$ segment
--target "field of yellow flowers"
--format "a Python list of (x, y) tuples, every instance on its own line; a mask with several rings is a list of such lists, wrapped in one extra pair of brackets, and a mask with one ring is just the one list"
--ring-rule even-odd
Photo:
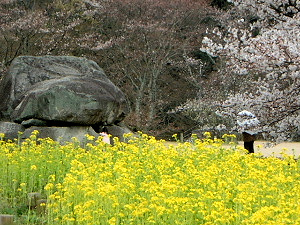
[[(24, 142), (5, 142), (0, 137), (0, 214), (14, 214), (16, 224), (78, 225), (153, 224), (176, 224), (185, 225), (204, 224), (208, 225), (223, 224), (294, 224), (300, 224), (300, 163), (291, 156), (283, 155), (283, 159), (271, 157), (265, 158), (258, 154), (247, 154), (244, 149), (234, 144), (224, 147), (224, 142), (235, 137), (226, 134), (222, 139), (211, 138), (207, 132), (207, 139), (193, 138), (191, 142), (169, 145), (152, 137), (141, 133), (136, 137), (126, 135), (127, 143), (114, 140), (114, 146), (88, 135), (86, 143), (79, 143), (75, 140), (63, 146), (49, 139), (38, 139), (36, 131)], [(45, 211), (39, 212), (33, 207), (28, 206), (28, 193), (39, 192), (47, 201)]]

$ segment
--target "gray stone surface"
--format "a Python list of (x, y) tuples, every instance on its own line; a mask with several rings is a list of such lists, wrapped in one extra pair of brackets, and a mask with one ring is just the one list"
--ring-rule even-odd
[(38, 138), (45, 138), (49, 137), (53, 140), (60, 142), (61, 144), (65, 144), (66, 142), (70, 142), (72, 141), (72, 137), (75, 137), (82, 143), (86, 142), (86, 134), (88, 134), (96, 137), (100, 136), (92, 129), (94, 128), (87, 126), (80, 126), (60, 127), (44, 127), (32, 126), (34, 127), (27, 128), (24, 132), (22, 139), (24, 139), (29, 138), (33, 131), (35, 130), (39, 131)]
[(125, 99), (122, 93), (118, 91), (113, 84), (89, 78), (80, 78), (72, 76), (50, 80), (41, 82), (33, 86), (29, 91), (25, 92), (24, 97), (17, 107), (16, 107), (11, 116), (12, 120), (20, 123), (31, 118), (35, 118), (41, 120), (59, 122), (57, 121), (86, 125), (92, 125), (100, 123), (108, 124), (112, 124), (116, 121), (120, 121), (125, 113)]
[(120, 141), (124, 142), (125, 141), (123, 135), (128, 133), (132, 133), (132, 132), (129, 128), (124, 125), (113, 125), (111, 126), (107, 126), (108, 133), (112, 135), (114, 137), (118, 137)]
[(13, 222), (14, 216), (12, 215), (4, 214), (0, 214), (0, 225), (12, 225), (15, 223)]
[(5, 139), (14, 140), (12, 139), (18, 138), (18, 134), (19, 132), (23, 132), (25, 128), (21, 125), (16, 123), (10, 122), (8, 122), (0, 121), (0, 133), (4, 133), (5, 135)]
[(46, 56), (40, 57), (26, 56), (22, 56), (16, 58), (12, 63), (8, 72), (0, 82), (0, 120), (16, 121), (19, 123), (32, 119), (36, 119), (48, 121), (59, 122), (75, 123), (83, 125), (102, 124), (112, 124), (122, 120), (127, 112), (127, 106), (126, 99), (122, 91), (111, 82), (100, 67), (93, 61), (84, 58), (65, 56)]

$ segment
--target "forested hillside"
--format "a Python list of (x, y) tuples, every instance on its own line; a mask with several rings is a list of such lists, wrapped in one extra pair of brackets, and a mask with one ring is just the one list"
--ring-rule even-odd
[(166, 138), (177, 132), (189, 133), (192, 129), (215, 130), (226, 133), (235, 129), (236, 113), (245, 109), (254, 113), (261, 122), (261, 128), (270, 138), (281, 139), (287, 138), (296, 139), (299, 135), (299, 36), (299, 1), (263, 1), (257, 2), (253, 0), (241, 1), (207, 0), (56, 0), (2, 0), (0, 4), (0, 52), (1, 74), (5, 73), (13, 59), (20, 55), (69, 55), (86, 57), (95, 61), (102, 67), (109, 77), (127, 96), (130, 107), (130, 112), (125, 121), (132, 129), (140, 130), (156, 136)]

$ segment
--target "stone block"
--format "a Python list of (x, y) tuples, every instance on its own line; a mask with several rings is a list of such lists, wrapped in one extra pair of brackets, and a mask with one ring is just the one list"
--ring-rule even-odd
[(19, 132), (23, 132), (25, 128), (21, 125), (17, 123), (11, 122), (0, 121), (0, 133), (4, 133), (5, 134), (5, 138), (6, 140), (8, 139), (12, 140), (16, 138), (18, 138), (18, 134)]
[(34, 127), (27, 128), (24, 132), (22, 139), (24, 139), (29, 138), (33, 131), (35, 130), (39, 131), (38, 138), (50, 138), (55, 141), (57, 141), (61, 144), (65, 144), (67, 142), (71, 142), (73, 137), (77, 138), (79, 142), (84, 143), (86, 142), (86, 134), (88, 134), (96, 137), (100, 136), (93, 130), (93, 128), (89, 126), (80, 126), (60, 127), (44, 127), (32, 126)]
[(37, 200), (37, 203), (36, 210), (38, 214), (45, 214), (46, 212), (46, 208), (47, 200), (45, 199), (39, 199), (41, 200)]
[(28, 206), (32, 207), (30, 208), (35, 208), (37, 205), (37, 201), (41, 199), (41, 194), (37, 192), (31, 192), (33, 193), (28, 193)]
[(14, 224), (13, 220), (14, 216), (13, 215), (1, 214), (0, 215), (0, 225), (12, 225)]

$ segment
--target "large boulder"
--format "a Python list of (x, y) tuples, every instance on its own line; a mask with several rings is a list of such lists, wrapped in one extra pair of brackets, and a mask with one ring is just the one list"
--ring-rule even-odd
[(20, 122), (33, 118), (57, 123), (62, 122), (87, 125), (93, 125), (99, 123), (112, 124), (118, 120), (120, 120), (124, 113), (124, 109), (122, 106), (122, 95), (118, 92), (114, 91), (115, 86), (105, 82), (89, 78), (81, 78), (70, 76), (62, 78), (44, 81), (32, 86), (30, 90), (26, 91), (23, 98), (21, 98), (19, 103), (14, 110), (11, 117), (15, 122)]
[(44, 56), (40, 57), (26, 56), (22, 56), (16, 58), (12, 63), (8, 72), (0, 81), (0, 120), (14, 121), (20, 123), (33, 119), (44, 121), (48, 124), (53, 125), (65, 125), (65, 123), (85, 125), (104, 124), (113, 124), (122, 120), (127, 112), (126, 98), (122, 91), (111, 82), (100, 67), (93, 61), (84, 58), (65, 56)]

